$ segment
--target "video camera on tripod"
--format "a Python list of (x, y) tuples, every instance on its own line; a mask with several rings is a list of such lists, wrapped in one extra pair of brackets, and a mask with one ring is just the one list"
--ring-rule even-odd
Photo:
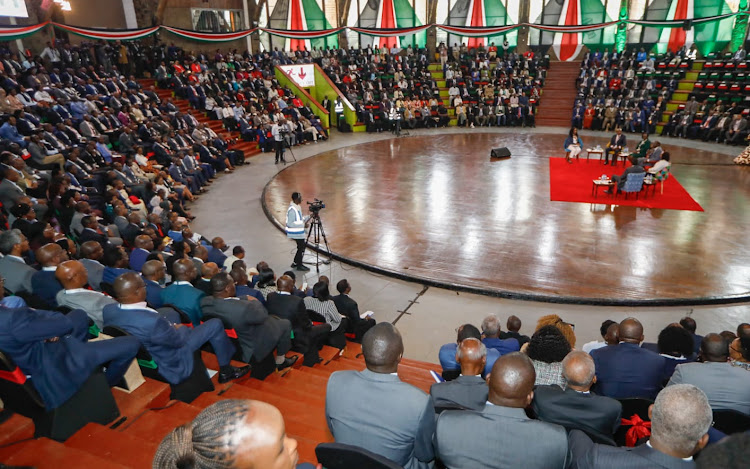
[(310, 211), (311, 212), (313, 217), (319, 217), (319, 212), (326, 207), (325, 203), (322, 200), (315, 198), (313, 202), (307, 201), (307, 204)]

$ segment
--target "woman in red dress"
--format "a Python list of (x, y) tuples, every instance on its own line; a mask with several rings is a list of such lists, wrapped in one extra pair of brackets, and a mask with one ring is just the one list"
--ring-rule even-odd
[(592, 104), (590, 102), (584, 113), (583, 126), (584, 129), (591, 129), (592, 122), (596, 112)]

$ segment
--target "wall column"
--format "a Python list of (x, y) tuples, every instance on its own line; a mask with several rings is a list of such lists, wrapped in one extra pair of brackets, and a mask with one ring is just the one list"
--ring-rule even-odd
[(138, 27), (136, 12), (133, 0), (122, 0), (122, 5), (127, 29), (137, 29)]

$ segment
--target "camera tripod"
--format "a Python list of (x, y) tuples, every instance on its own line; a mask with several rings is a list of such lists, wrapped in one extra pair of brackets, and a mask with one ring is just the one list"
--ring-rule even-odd
[(284, 152), (288, 149), (290, 154), (292, 157), (294, 162), (297, 162), (296, 158), (293, 152), (291, 144), (291, 137), (288, 141), (286, 136), (290, 136), (290, 133), (284, 133), (282, 134), (283, 138), (283, 148)]
[(306, 240), (306, 244), (310, 245), (311, 237), (315, 247), (315, 261), (316, 273), (320, 274), (319, 264), (330, 264), (330, 259), (320, 259), (320, 242), (322, 238), (327, 254), (330, 254), (330, 250), (321, 219), (318, 212), (314, 212), (311, 216), (311, 225)]

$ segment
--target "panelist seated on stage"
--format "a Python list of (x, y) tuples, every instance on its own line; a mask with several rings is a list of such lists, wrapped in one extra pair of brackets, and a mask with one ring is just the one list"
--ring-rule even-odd
[(670, 156), (670, 152), (662, 152), (660, 160), (656, 161), (652, 167), (648, 169), (648, 173), (653, 175), (657, 174), (663, 170), (671, 168)]
[(88, 342), (89, 318), (83, 310), (74, 310), (66, 315), (56, 312), (32, 309), (27, 307), (15, 308), (0, 307), (0, 350), (7, 354), (25, 374), (31, 377), (31, 382), (42, 398), (47, 410), (55, 409), (71, 398), (97, 369), (106, 366), (105, 375), (110, 386), (118, 384), (138, 351), (139, 343), (135, 337), (119, 337), (104, 341)]
[(456, 361), (461, 365), (461, 374), (454, 380), (440, 383), (436, 383), (431, 386), (430, 391), (436, 409), (443, 408), (452, 408), (476, 410), (481, 411), (484, 407), (487, 400), (488, 392), (487, 383), (481, 376), (486, 364), (487, 348), (482, 342), (475, 338), (470, 337), (462, 341), (458, 346), (456, 354)]
[[(632, 165), (626, 169), (622, 175), (612, 175), (612, 181), (616, 184), (617, 190), (617, 194), (621, 192), (625, 184), (627, 177), (631, 174), (639, 174), (645, 172), (644, 168), (638, 164), (634, 155), (629, 155), (628, 159)], [(610, 187), (606, 192), (611, 194), (613, 191)]]
[(241, 298), (236, 297), (235, 282), (229, 274), (222, 272), (215, 275), (211, 280), (212, 295), (201, 298), (201, 305), (205, 319), (218, 318), (227, 326), (231, 326), (236, 332), (241, 348), (243, 361), (248, 362), (254, 361), (260, 362), (276, 349), (275, 361), (278, 371), (291, 366), (297, 361), (297, 356), (286, 359), (285, 355), (291, 348), (291, 324), (288, 320), (269, 315), (264, 306), (255, 298), (246, 296)]
[(619, 427), (622, 409), (621, 403), (614, 399), (592, 393), (590, 389), (596, 380), (594, 361), (588, 353), (581, 351), (572, 351), (565, 358), (562, 363), (566, 387), (563, 389), (556, 385), (536, 386), (532, 406), (539, 420), (561, 425), (567, 429), (579, 429), (599, 441), (607, 441), (614, 445), (613, 436)]
[(245, 376), (250, 370), (250, 366), (234, 367), (229, 364), (235, 352), (235, 348), (227, 337), (222, 322), (217, 319), (211, 319), (193, 328), (171, 323), (157, 312), (146, 305), (146, 286), (141, 276), (134, 272), (128, 272), (117, 278), (113, 285), (115, 295), (119, 303), (106, 306), (103, 314), (104, 326), (115, 326), (136, 337), (151, 355), (158, 366), (159, 373), (171, 384), (179, 384), (188, 378), (193, 371), (195, 351), (199, 350), (206, 342), (210, 342), (214, 350), (220, 367), (218, 382), (222, 383)]
[(607, 145), (605, 155), (605, 165), (609, 164), (609, 159), (611, 155), (612, 158), (612, 165), (616, 164), (618, 156), (622, 150), (627, 144), (627, 140), (626, 136), (622, 133), (622, 129), (618, 127), (616, 130), (616, 134), (612, 136), (610, 141)]

